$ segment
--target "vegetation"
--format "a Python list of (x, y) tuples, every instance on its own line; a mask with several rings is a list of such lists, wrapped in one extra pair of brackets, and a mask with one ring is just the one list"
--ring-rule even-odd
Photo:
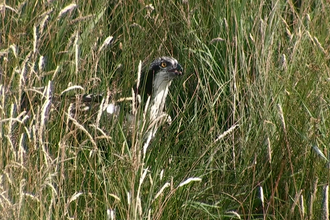
[[(0, 87), (0, 219), (322, 219), (329, 219), (328, 204), (330, 125), (329, 45), (330, 7), (326, 1), (267, 1), (263, 0), (249, 1), (186, 0), (178, 1), (75, 1), (12, 1), (1, 2)], [(140, 60), (145, 64), (162, 55), (173, 56), (183, 65), (185, 74), (171, 85), (167, 112), (173, 117), (172, 125), (161, 127), (145, 152), (143, 134), (146, 125), (129, 128), (124, 123), (123, 110), (118, 118), (112, 118), (101, 112), (73, 118), (69, 115), (70, 96), (92, 92), (106, 94), (108, 90), (118, 90), (118, 98), (131, 96)], [(136, 122), (145, 115), (141, 108), (136, 115)], [(123, 103), (123, 109), (129, 109), (129, 103)]]

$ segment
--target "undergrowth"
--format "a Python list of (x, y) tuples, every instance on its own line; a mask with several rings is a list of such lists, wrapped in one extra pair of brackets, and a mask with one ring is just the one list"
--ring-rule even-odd
[[(329, 40), (328, 33), (330, 21), (328, 4), (323, 1), (184, 1), (95, 1), (13, 1), (1, 3), (0, 86), (0, 202), (0, 219), (7, 219), (328, 219), (329, 145)], [(125, 124), (124, 114), (131, 108), (129, 100), (120, 103), (122, 111), (118, 117), (109, 116), (97, 108), (93, 111), (73, 117), (70, 111), (71, 97), (78, 94), (99, 93), (118, 99), (132, 96), (132, 88), (137, 78), (140, 60), (146, 67), (154, 58), (165, 55), (175, 57), (184, 67), (184, 76), (174, 81), (170, 89), (166, 112), (171, 115), (173, 122), (160, 128), (151, 143), (146, 148), (144, 134), (147, 124), (139, 126), (146, 113), (141, 108), (135, 116), (136, 126), (130, 127)]]

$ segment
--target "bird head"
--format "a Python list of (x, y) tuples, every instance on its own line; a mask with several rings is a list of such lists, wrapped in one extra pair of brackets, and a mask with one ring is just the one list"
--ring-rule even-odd
[(179, 76), (183, 75), (183, 69), (176, 59), (171, 57), (164, 56), (156, 59), (150, 64), (148, 71), (141, 75), (141, 82), (138, 91), (139, 94), (143, 93), (146, 95), (152, 96), (153, 94), (160, 86), (169, 85), (173, 79)]
[(171, 80), (177, 76), (179, 76), (183, 74), (183, 70), (181, 66), (175, 58), (169, 57), (163, 56), (165, 57), (160, 57), (154, 60), (151, 64), (149, 70), (149, 74), (156, 75), (164, 75), (165, 79), (170, 80)]

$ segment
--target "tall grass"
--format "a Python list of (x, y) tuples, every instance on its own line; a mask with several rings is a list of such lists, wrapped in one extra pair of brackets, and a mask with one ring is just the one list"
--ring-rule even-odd
[[(1, 4), (0, 134), (0, 219), (263, 219), (328, 219), (329, 149), (329, 72), (328, 31), (330, 27), (329, 6), (325, 1), (190, 1), (96, 1), (12, 1)], [(145, 116), (144, 109), (139, 109), (135, 115), (135, 127), (126, 126), (124, 114), (132, 108), (129, 102), (122, 102), (119, 117), (112, 117), (98, 109), (83, 115), (72, 115), (71, 96), (92, 92), (119, 98), (132, 96), (132, 87), (136, 81), (140, 60), (147, 66), (156, 56), (169, 55), (177, 58), (184, 68), (185, 76), (172, 83), (166, 111), (172, 116), (173, 124), (162, 126), (147, 147), (145, 134), (149, 125), (140, 123)]]

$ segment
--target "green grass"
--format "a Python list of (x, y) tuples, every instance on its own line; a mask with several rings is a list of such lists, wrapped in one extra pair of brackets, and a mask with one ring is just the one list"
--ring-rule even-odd
[[(288, 1), (192, 1), (153, 1), (144, 3), (131, 1), (81, 1), (67, 8), (72, 2), (68, 1), (9, 1), (1, 3), (0, 86), (0, 219), (259, 219), (327, 219), (329, 172), (328, 164), (330, 119), (329, 106), (329, 51), (330, 7), (325, 1), (310, 1), (299, 4)], [(53, 83), (52, 96), (57, 97), (68, 88), (80, 85), (84, 90), (78, 88), (65, 92), (65, 96), (92, 92), (106, 94), (107, 89), (119, 90), (118, 98), (131, 96), (131, 89), (136, 79), (140, 60), (148, 65), (154, 57), (169, 55), (177, 58), (184, 68), (185, 76), (173, 82), (168, 99), (168, 112), (174, 121), (171, 125), (161, 127), (146, 152), (142, 151), (144, 143), (143, 134), (145, 127), (127, 128), (123, 122), (123, 115), (116, 119), (103, 115), (98, 122), (97, 113), (72, 119), (68, 116), (69, 100), (55, 98), (48, 102), (47, 93), (37, 89)], [(59, 107), (48, 112), (48, 106), (60, 103)], [(137, 113), (137, 120), (143, 117), (143, 109)], [(114, 37), (109, 44), (104, 44), (109, 36)], [(130, 107), (127, 102), (122, 108)]]

